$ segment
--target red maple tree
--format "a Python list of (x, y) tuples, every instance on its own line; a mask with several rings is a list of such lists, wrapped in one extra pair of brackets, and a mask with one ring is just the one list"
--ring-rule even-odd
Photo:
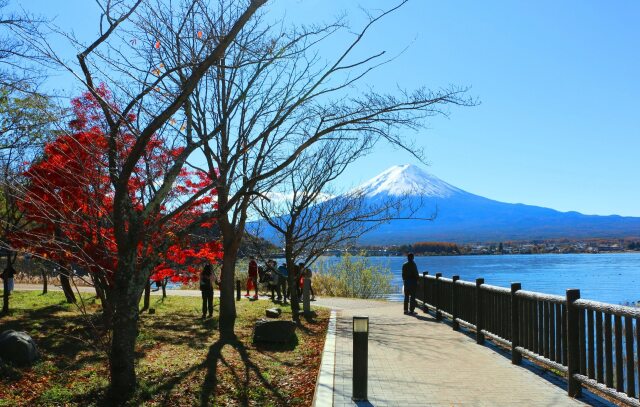
[[(73, 119), (70, 123), (71, 131), (58, 137), (45, 147), (43, 158), (31, 164), (25, 174), (28, 181), (19, 206), (34, 226), (14, 237), (14, 243), (18, 246), (66, 266), (82, 269), (90, 274), (97, 285), (106, 290), (113, 289), (118, 258), (112, 218), (114, 214), (112, 166), (118, 166), (133, 146), (135, 139), (127, 130), (127, 125), (135, 121), (136, 117), (129, 114), (115, 139), (105, 136), (106, 125), (97, 100), (88, 92), (72, 101)], [(137, 246), (137, 262), (142, 270), (152, 270), (150, 277), (154, 280), (169, 278), (175, 282), (185, 282), (197, 280), (199, 265), (218, 262), (222, 255), (220, 242), (203, 236), (207, 233), (185, 234), (185, 230), (205, 230), (213, 226), (210, 221), (198, 223), (203, 213), (217, 209), (215, 190), (193, 198), (204, 185), (212, 183), (209, 174), (195, 170), (191, 171), (183, 168), (166, 199), (156, 208), (151, 208), (152, 216), (147, 218), (147, 227)], [(173, 147), (160, 135), (154, 135), (128, 184), (130, 206), (140, 213), (150, 210), (149, 197), (181, 151), (181, 147)], [(108, 90), (103, 85), (98, 89), (100, 97), (110, 102), (113, 111), (117, 109)], [(117, 156), (108, 156), (108, 141), (116, 139)], [(182, 212), (163, 221), (165, 215), (180, 206)], [(191, 204), (183, 206), (190, 198)]]

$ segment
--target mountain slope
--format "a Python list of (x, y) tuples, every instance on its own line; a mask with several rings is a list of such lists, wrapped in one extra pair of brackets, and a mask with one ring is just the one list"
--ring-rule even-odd
[[(470, 193), (453, 186), (413, 165), (403, 165), (392, 167), (356, 188), (365, 194), (368, 206), (401, 197), (406, 208), (401, 216), (409, 215), (412, 209), (419, 208), (412, 215), (414, 219), (426, 219), (435, 216), (434, 220), (394, 220), (387, 223), (361, 237), (357, 243), (366, 245), (401, 244), (423, 241), (442, 241), (462, 243), (565, 238), (571, 239), (640, 237), (640, 217), (603, 216), (585, 215), (575, 212), (561, 212), (551, 209), (532, 205), (504, 203)], [(262, 221), (247, 224), (249, 231), (259, 230), (262, 237), (280, 245), (280, 236)], [(331, 204), (329, 200), (322, 204)]]
[(496, 201), (466, 192), (449, 184), (413, 165), (394, 166), (357, 188), (365, 192), (371, 203), (393, 196), (408, 195), (409, 204), (420, 208), (414, 217), (427, 218), (436, 213), (434, 221), (395, 220), (388, 223), (362, 237), (359, 242), (363, 244), (398, 244), (429, 240), (461, 242), (566, 238), (619, 237), (640, 236), (640, 218), (634, 217), (584, 215), (576, 212), (560, 212), (552, 209), (522, 204), (510, 204)]

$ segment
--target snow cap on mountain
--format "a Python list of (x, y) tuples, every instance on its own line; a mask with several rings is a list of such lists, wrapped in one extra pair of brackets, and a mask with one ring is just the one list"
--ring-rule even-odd
[(406, 195), (435, 197), (446, 198), (462, 191), (432, 175), (419, 167), (409, 164), (405, 164), (391, 167), (372, 179), (359, 186), (357, 189), (363, 191), (368, 196), (372, 196), (383, 194), (394, 196)]

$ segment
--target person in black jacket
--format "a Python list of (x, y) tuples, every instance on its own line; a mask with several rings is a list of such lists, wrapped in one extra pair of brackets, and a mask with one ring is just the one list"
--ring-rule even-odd
[(8, 291), (7, 292), (7, 295), (11, 295), (11, 293), (14, 289), (14, 284), (15, 268), (14, 270), (11, 264), (9, 264), (4, 270), (1, 274), (0, 276), (3, 280), (4, 286), (4, 290)]
[(207, 316), (207, 310), (209, 318), (211, 318), (213, 313), (213, 307), (214, 285), (216, 278), (215, 274), (211, 265), (206, 263), (200, 275), (200, 279), (199, 283), (202, 296), (202, 317), (204, 320)]
[(416, 301), (416, 292), (419, 275), (417, 267), (414, 261), (414, 254), (410, 252), (407, 256), (408, 261), (404, 263), (402, 267), (402, 276), (404, 284), (404, 314), (415, 315)]

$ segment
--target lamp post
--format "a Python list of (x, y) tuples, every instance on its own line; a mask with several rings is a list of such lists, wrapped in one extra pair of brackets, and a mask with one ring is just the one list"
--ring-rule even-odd
[(353, 374), (352, 389), (353, 387), (352, 398), (355, 401), (367, 401), (368, 362), (368, 344), (369, 322), (369, 318), (354, 316), (353, 319)]

